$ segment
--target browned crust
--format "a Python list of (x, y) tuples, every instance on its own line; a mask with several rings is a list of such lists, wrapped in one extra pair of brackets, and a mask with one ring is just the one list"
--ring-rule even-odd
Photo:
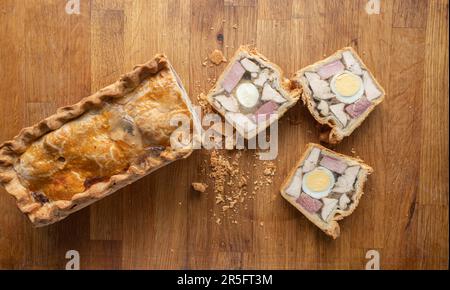
[(259, 130), (256, 130), (251, 134), (244, 132), (238, 128), (235, 128), (240, 135), (247, 139), (251, 139), (256, 136), (285, 114), (287, 110), (294, 106), (300, 98), (301, 93), (301, 89), (296, 82), (292, 81), (284, 76), (283, 70), (277, 65), (269, 61), (267, 57), (258, 52), (254, 46), (248, 45), (241, 45), (229, 62), (214, 86), (208, 93), (206, 98), (210, 105), (225, 118), (225, 112), (223, 109), (219, 109), (214, 106), (212, 96), (220, 89), (220, 84), (228, 71), (229, 71), (238, 57), (243, 53), (259, 59), (268, 67), (274, 70), (278, 76), (280, 81), (280, 90), (283, 96), (291, 100), (286, 106), (282, 107), (277, 111), (278, 115), (277, 119), (272, 118), (264, 124), (266, 126), (260, 126)]
[[(365, 182), (367, 181), (367, 176), (373, 173), (373, 169), (369, 165), (365, 164), (363, 160), (338, 153), (318, 144), (313, 143), (309, 143), (300, 158), (283, 183), (280, 189), (281, 194), (288, 202), (294, 206), (308, 219), (328, 235), (335, 239), (340, 236), (340, 228), (337, 221), (341, 220), (345, 217), (351, 215), (359, 204), (360, 199), (364, 193), (363, 191)], [(286, 194), (285, 189), (289, 186), (292, 179), (297, 170), (308, 156), (313, 148), (317, 148), (331, 156), (337, 157), (344, 160), (353, 162), (358, 164), (365, 172), (359, 174), (357, 182), (355, 186), (356, 189), (351, 206), (346, 211), (337, 210), (333, 218), (327, 223), (319, 219), (312, 215), (304, 209), (291, 197)]]
[(339, 50), (332, 55), (324, 59), (306, 67), (295, 73), (294, 80), (297, 84), (303, 88), (307, 86), (307, 84), (301, 81), (301, 77), (305, 74), (303, 73), (316, 67), (327, 63), (335, 59), (339, 56), (341, 56), (344, 51), (351, 51), (356, 59), (369, 74), (378, 88), (381, 90), (382, 94), (380, 97), (373, 101), (373, 105), (370, 107), (360, 116), (356, 120), (351, 126), (344, 129), (339, 128), (338, 125), (328, 118), (320, 116), (314, 106), (314, 101), (309, 89), (302, 89), (301, 99), (315, 119), (318, 122), (326, 127), (320, 136), (321, 141), (331, 144), (336, 144), (342, 141), (346, 137), (351, 135), (355, 129), (359, 127), (362, 123), (369, 115), (385, 98), (385, 90), (380, 84), (357, 53), (352, 47), (346, 47), (340, 50)]
[[(60, 108), (52, 115), (32, 126), (22, 129), (20, 133), (11, 140), (0, 145), (0, 182), (10, 194), (16, 198), (19, 209), (26, 214), (35, 226), (44, 226), (58, 221), (98, 200), (103, 198), (123, 187), (167, 164), (181, 158), (187, 158), (192, 152), (192, 148), (174, 149), (168, 148), (160, 154), (159, 158), (149, 157), (141, 163), (131, 165), (125, 173), (113, 176), (107, 181), (96, 183), (84, 192), (74, 195), (70, 201), (60, 200), (42, 204), (33, 198), (32, 194), (20, 183), (18, 175), (14, 169), (14, 164), (32, 143), (46, 134), (59, 128), (68, 122), (75, 119), (92, 110), (100, 108), (109, 101), (123, 97), (135, 89), (149, 77), (165, 69), (169, 69), (177, 76), (165, 55), (159, 54), (150, 61), (142, 65), (136, 66), (131, 72), (124, 75), (116, 82), (83, 99), (74, 105)], [(195, 115), (183, 88), (179, 82), (183, 97), (193, 115)]]

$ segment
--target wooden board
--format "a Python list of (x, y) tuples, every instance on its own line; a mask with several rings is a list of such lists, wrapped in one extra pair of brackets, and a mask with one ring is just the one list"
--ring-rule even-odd
[[(278, 195), (279, 187), (308, 142), (318, 142), (319, 133), (312, 118), (301, 104), (291, 109), (281, 123), (279, 135), (279, 155), (276, 161), (277, 171), (272, 184), (261, 187), (247, 209), (236, 216), (237, 224), (226, 218), (219, 226), (212, 214), (218, 210), (213, 192), (201, 195), (192, 191), (190, 184), (195, 181), (212, 182), (201, 173), (211, 153), (205, 150), (197, 151), (187, 160), (177, 162), (160, 170), (113, 195), (53, 226), (35, 230), (17, 209), (14, 200), (0, 189), (0, 268), (63, 269), (67, 261), (64, 256), (69, 249), (79, 251), (82, 269), (341, 269), (365, 269), (367, 250), (378, 250), (382, 269), (442, 269), (448, 267), (448, 159), (448, 99), (448, 0), (409, 0), (381, 1), (381, 13), (368, 15), (365, 9), (368, 0), (95, 0), (81, 0), (80, 14), (67, 14), (63, 0), (2, 0), (0, 4), (0, 141), (8, 140), (22, 128), (52, 113), (58, 107), (73, 103), (117, 79), (123, 73), (161, 51), (168, 55), (184, 82), (192, 99), (212, 86), (208, 79), (216, 78), (225, 66), (203, 67), (202, 62), (211, 50), (219, 48), (230, 58), (240, 44), (252, 43), (289, 75), (345, 46), (351, 45), (358, 51), (387, 92), (387, 98), (352, 136), (334, 148), (341, 153), (352, 155), (352, 149), (376, 170), (366, 186), (366, 193), (355, 213), (341, 223), (342, 236), (333, 242)], [(260, 177), (264, 168), (251, 150), (243, 152), (240, 167), (250, 171), (249, 184)]]

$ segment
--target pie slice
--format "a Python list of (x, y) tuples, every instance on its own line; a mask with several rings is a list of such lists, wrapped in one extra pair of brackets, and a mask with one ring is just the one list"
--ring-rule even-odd
[(338, 51), (330, 57), (302, 69), (296, 73), (295, 80), (303, 89), (302, 99), (315, 119), (327, 129), (321, 135), (321, 141), (333, 144), (339, 143), (345, 137), (350, 135), (366, 119), (373, 109), (383, 101), (385, 96), (384, 90), (352, 47), (348, 47)]
[(260, 132), (264, 130), (277, 120), (291, 107), (295, 105), (300, 97), (300, 89), (296, 88), (294, 83), (284, 77), (281, 69), (276, 65), (268, 61), (266, 57), (257, 52), (257, 50), (248, 46), (241, 46), (224, 71), (215, 85), (209, 93), (207, 97), (208, 102), (225, 118), (228, 123), (232, 124), (240, 135), (246, 139), (250, 139), (254, 137)]
[[(0, 145), (0, 182), (10, 194), (16, 198), (19, 209), (26, 214), (35, 226), (44, 226), (56, 222), (129, 184), (161, 167), (181, 158), (187, 158), (193, 150), (194, 141), (199, 139), (199, 120), (178, 76), (164, 55), (157, 55), (152, 61), (136, 67), (133, 71), (121, 77), (119, 81), (107, 87), (71, 106), (60, 108), (57, 113), (28, 128), (24, 128), (15, 138)], [(184, 120), (184, 126), (179, 126), (172, 120)]]
[(332, 151), (320, 145), (316, 144), (310, 143), (295, 167), (291, 172), (281, 188), (281, 195), (294, 206), (312, 222), (328, 235), (335, 239), (340, 235), (340, 229), (337, 222), (347, 216), (351, 215), (358, 205), (363, 192), (363, 188), (368, 176), (374, 171), (371, 167), (365, 164), (362, 160), (346, 156)]

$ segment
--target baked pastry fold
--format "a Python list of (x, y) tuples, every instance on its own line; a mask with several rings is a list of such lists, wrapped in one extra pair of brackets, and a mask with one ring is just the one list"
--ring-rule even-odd
[[(178, 76), (165, 56), (160, 54), (146, 64), (136, 66), (133, 71), (121, 77), (118, 81), (73, 105), (61, 108), (53, 115), (28, 128), (24, 128), (15, 138), (0, 145), (0, 182), (10, 194), (16, 198), (19, 209), (26, 214), (35, 226), (44, 226), (56, 222), (160, 168), (176, 160), (187, 157), (193, 152), (195, 142), (199, 139), (200, 122)], [(179, 127), (177, 120), (184, 120), (184, 126)]]
[(284, 182), (280, 190), (282, 196), (295, 207), (313, 223), (328, 235), (335, 239), (340, 235), (340, 229), (338, 221), (352, 214), (358, 205), (363, 193), (364, 184), (367, 180), (368, 175), (372, 174), (373, 169), (361, 160), (337, 153), (318, 144), (310, 143), (301, 157)]

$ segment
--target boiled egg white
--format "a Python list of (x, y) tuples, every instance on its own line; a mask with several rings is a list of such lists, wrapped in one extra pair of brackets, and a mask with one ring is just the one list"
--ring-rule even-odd
[(362, 97), (364, 93), (364, 87), (362, 78), (357, 75), (347, 71), (337, 74), (332, 78), (331, 83), (331, 88), (337, 99), (343, 103), (350, 104), (354, 103)]
[(250, 109), (256, 106), (259, 101), (260, 96), (259, 92), (257, 88), (254, 84), (247, 82), (246, 82), (239, 85), (236, 90), (236, 97), (239, 103), (244, 107), (248, 109)]
[(329, 170), (323, 167), (318, 167), (303, 176), (302, 185), (303, 192), (307, 194), (316, 199), (319, 199), (328, 196), (335, 184), (335, 179), (333, 173)]

